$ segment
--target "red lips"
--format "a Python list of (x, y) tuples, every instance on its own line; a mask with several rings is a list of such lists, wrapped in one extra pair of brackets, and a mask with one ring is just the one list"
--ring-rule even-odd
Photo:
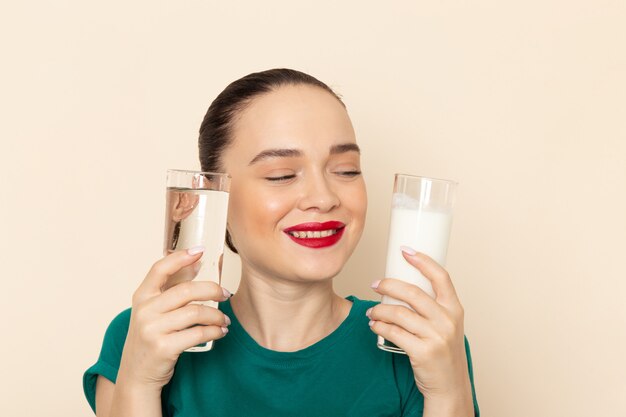
[[(311, 248), (321, 248), (331, 246), (338, 242), (342, 237), (345, 227), (345, 223), (335, 221), (322, 222), (324, 223), (314, 222), (303, 223), (282, 230), (295, 242), (303, 246)], [(336, 230), (336, 233), (325, 237), (297, 237), (288, 232), (307, 232), (322, 231), (324, 230)]]

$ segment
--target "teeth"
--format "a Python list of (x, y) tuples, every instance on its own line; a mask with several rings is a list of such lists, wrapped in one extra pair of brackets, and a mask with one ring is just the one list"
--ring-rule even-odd
[(337, 233), (337, 229), (329, 229), (331, 230), (315, 231), (294, 231), (288, 232), (293, 236), (297, 238), (321, 238), (333, 235)]

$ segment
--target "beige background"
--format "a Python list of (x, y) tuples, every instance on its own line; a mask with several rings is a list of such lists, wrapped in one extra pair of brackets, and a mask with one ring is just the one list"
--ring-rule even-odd
[[(377, 299), (367, 285), (383, 275), (392, 173), (401, 172), (457, 179), (461, 185), (447, 264), (467, 312), (466, 331), (473, 349), (478, 397), (484, 416), (626, 416), (626, 310), (624, 306), (626, 230), (626, 10), (625, 1), (595, 0), (468, 1), (344, 2), (139, 1), (91, 2), (71, 1), (3, 2), (0, 13), (1, 211), (0, 216), (2, 375), (0, 408), (6, 416), (91, 416), (81, 388), (82, 372), (96, 360), (106, 325), (124, 307), (151, 264), (161, 255), (165, 168), (197, 168), (196, 143), (198, 126), (211, 100), (231, 81), (250, 72), (284, 66), (306, 71), (331, 85), (344, 96), (360, 142), (370, 201), (367, 226), (359, 248), (335, 284), (341, 294)], [(226, 286), (236, 290), (237, 258), (226, 258)]]

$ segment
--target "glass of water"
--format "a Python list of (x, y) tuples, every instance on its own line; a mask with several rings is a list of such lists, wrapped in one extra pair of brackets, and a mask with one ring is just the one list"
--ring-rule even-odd
[[(221, 285), (221, 272), (226, 230), (230, 181), (228, 174), (171, 169), (167, 171), (166, 186), (166, 201), (164, 255), (180, 250), (184, 250), (197, 246), (205, 246), (203, 256), (194, 264), (184, 268), (170, 278), (165, 289), (186, 281), (195, 280), (213, 281)], [(212, 349), (213, 341), (185, 350), (189, 352), (202, 352)], [(217, 308), (218, 301), (203, 301), (197, 303)]]
[[(457, 182), (440, 179), (400, 174), (396, 174), (394, 183), (385, 277), (398, 279), (410, 283), (419, 287), (432, 297), (435, 297), (430, 281), (403, 258), (400, 246), (407, 246), (419, 252), (425, 253), (442, 266), (445, 266), (446, 257), (452, 221), (452, 209), (456, 195)], [(407, 354), (402, 349), (379, 335), (377, 344), (380, 349), (396, 353)], [(388, 296), (383, 295), (381, 304), (402, 305), (413, 310), (407, 303)]]

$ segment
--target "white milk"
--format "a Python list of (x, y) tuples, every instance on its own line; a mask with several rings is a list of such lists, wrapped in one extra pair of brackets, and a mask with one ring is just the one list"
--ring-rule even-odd
[[(428, 255), (444, 267), (446, 257), (452, 217), (450, 211), (436, 211), (428, 209), (419, 209), (417, 204), (414, 208), (398, 207), (395, 203), (392, 210), (385, 277), (400, 279), (418, 286), (434, 298), (435, 295), (429, 280), (422, 275), (419, 271), (404, 259), (400, 246), (407, 246)], [(405, 303), (388, 296), (383, 296), (382, 300), (383, 304), (392, 304), (409, 306)]]

